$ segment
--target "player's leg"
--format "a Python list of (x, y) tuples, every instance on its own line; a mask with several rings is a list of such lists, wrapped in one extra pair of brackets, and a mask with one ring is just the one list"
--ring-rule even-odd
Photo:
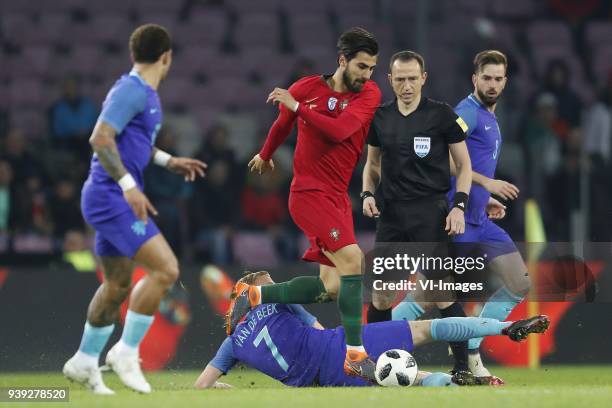
[(123, 332), (120, 341), (110, 349), (106, 359), (106, 364), (115, 371), (126, 385), (140, 392), (148, 393), (152, 390), (140, 369), (138, 349), (141, 342), (153, 322), (155, 313), (163, 296), (178, 278), (179, 273), (178, 262), (173, 252), (164, 237), (158, 233), (145, 242), (138, 250), (134, 256), (134, 260), (145, 268), (148, 274), (135, 285), (131, 294)]
[[(394, 256), (393, 251), (394, 243), (401, 243), (406, 241), (405, 235), (402, 229), (402, 224), (397, 220), (403, 212), (395, 207), (400, 204), (394, 203), (389, 203), (383, 211), (378, 221), (376, 231), (376, 246), (375, 251), (377, 256), (385, 256), (384, 253), (391, 252), (390, 256)], [(388, 291), (381, 291), (372, 289), (372, 302), (368, 305), (367, 316), (367, 323), (373, 323), (392, 320), (392, 309), (395, 293)], [(370, 271), (365, 272), (370, 274)]]
[(545, 316), (536, 316), (512, 322), (499, 321), (495, 319), (476, 317), (465, 317), (461, 318), (457, 317), (408, 322), (412, 336), (412, 341), (415, 346), (421, 345), (433, 341), (466, 341), (473, 338), (498, 335), (505, 335), (514, 341), (523, 341), (530, 333), (544, 333), (547, 329), (549, 325), (549, 319)]
[(324, 254), (330, 259), (335, 266), (340, 279), (340, 283), (337, 301), (345, 336), (347, 350), (344, 369), (347, 374), (359, 376), (374, 381), (375, 364), (369, 357), (363, 345), (362, 330), (363, 280), (363, 253), (355, 243), (341, 248), (334, 252), (323, 250)]
[[(310, 247), (303, 256), (304, 260), (318, 263), (325, 266), (320, 269), (321, 276), (301, 276), (285, 282), (262, 286), (252, 286), (241, 282), (236, 285), (232, 294), (232, 299), (226, 319), (226, 330), (228, 335), (232, 333), (236, 325), (251, 308), (263, 303), (304, 304), (328, 302), (332, 300), (333, 291), (338, 292), (341, 285), (339, 277), (341, 273), (336, 270), (336, 266), (323, 252), (322, 248), (327, 248), (333, 252), (355, 243), (350, 207), (350, 203), (346, 197), (346, 212), (338, 208), (337, 198), (321, 194), (301, 193), (291, 193), (289, 201), (289, 209), (294, 220), (308, 238), (310, 242)], [(332, 292), (331, 296), (327, 291), (327, 285)], [(344, 200), (339, 200), (340, 204), (344, 205)]]
[[(487, 266), (490, 273), (500, 277), (504, 285), (491, 296), (484, 305), (479, 317), (496, 319), (501, 321), (505, 320), (514, 308), (523, 300), (529, 289), (530, 282), (525, 263), (510, 238), (504, 230), (492, 222), (488, 221), (482, 227), (483, 232), (481, 239), (485, 243), (482, 247), (487, 254), (489, 261)], [(468, 344), (469, 354), (469, 366), (474, 374), (482, 376), (490, 375), (489, 371), (484, 367), (479, 351), (482, 338), (475, 338), (470, 340)]]
[[(129, 293), (133, 264), (129, 258), (121, 256), (100, 256), (104, 274), (104, 281), (97, 290), (89, 305), (87, 313), (87, 319), (79, 348), (77, 352), (65, 365), (63, 369), (64, 374), (67, 378), (84, 384), (96, 394), (112, 394), (113, 392), (104, 385), (99, 368), (99, 357), (114, 329), (114, 325), (118, 318), (121, 303), (125, 300)], [(115, 254), (116, 250), (111, 244), (97, 235), (96, 240), (96, 251), (100, 254), (108, 253)]]

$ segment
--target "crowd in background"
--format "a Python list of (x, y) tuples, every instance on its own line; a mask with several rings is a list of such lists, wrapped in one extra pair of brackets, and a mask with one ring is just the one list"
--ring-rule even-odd
[[(495, 19), (478, 19), (460, 36), (463, 45), (454, 67), (436, 67), (436, 47), (423, 54), (431, 57), (431, 70), (451, 69), (454, 82), (447, 92), (432, 74), (423, 92), (455, 106), (470, 90), (471, 57), (485, 47), (498, 47), (509, 56), (509, 85), (501, 98), (497, 113), (504, 142), (497, 177), (516, 183), (521, 190), (521, 199), (509, 205), (508, 217), (502, 223), (516, 241), (522, 241), (524, 232), (522, 206), (525, 198), (535, 197), (540, 205), (549, 241), (568, 241), (572, 239), (572, 216), (582, 205), (587, 207), (588, 241), (611, 241), (610, 216), (612, 159), (612, 64), (602, 77), (594, 67), (595, 56), (586, 51), (585, 27), (594, 20), (611, 23), (612, 9), (607, 1), (552, 1), (534, 17), (567, 25), (577, 60), (569, 60), (552, 55), (539, 73), (520, 34), (515, 49), (489, 35), (490, 25), (495, 25)], [(173, 154), (189, 154), (208, 163), (207, 178), (191, 184), (157, 166), (149, 166), (145, 174), (146, 194), (160, 213), (156, 221), (170, 243), (183, 259), (209, 260), (222, 265), (241, 262), (249, 251), (260, 257), (282, 261), (294, 261), (299, 257), (301, 236), (288, 215), (287, 200), (295, 133), (274, 156), (277, 166), (275, 172), (261, 176), (248, 172), (246, 163), (261, 146), (276, 113), (275, 107), (266, 107), (263, 98), (254, 109), (229, 104), (203, 122), (197, 110), (171, 103), (164, 113), (166, 120), (157, 140), (157, 147)], [(91, 246), (91, 234), (82, 218), (79, 206), (80, 188), (87, 175), (91, 151), (88, 140), (101, 108), (102, 96), (84, 85), (88, 79), (67, 72), (64, 77), (52, 83), (56, 93), (56, 100), (36, 113), (45, 120), (45, 127), (36, 135), (24, 120), (14, 120), (15, 108), (0, 104), (0, 253), (54, 253), (71, 246), (75, 248)], [(288, 48), (292, 70), (275, 82), (285, 87), (302, 76), (315, 73), (320, 64), (315, 58)], [(362, 216), (360, 199), (362, 160), (355, 172), (350, 188), (356, 229), (363, 236), (371, 235), (376, 223)], [(374, 1), (381, 22), (393, 28), (388, 52), (411, 44), (402, 40), (400, 28), (395, 29), (396, 20), (387, 16), (388, 1)], [(212, 2), (186, 1), (180, 11), (180, 18), (186, 18), (193, 8), (223, 10), (227, 3), (221, 0)], [(376, 79), (388, 99), (390, 90), (386, 80), (387, 60), (381, 58)], [(180, 43), (176, 43), (177, 60), (169, 75), (181, 78)], [(2, 43), (5, 55), (21, 52), (12, 46), (5, 31)], [(577, 83), (573, 77), (575, 63), (580, 65), (586, 79)], [(222, 52), (236, 53), (229, 36), (223, 39)], [(510, 18), (501, 22), (519, 29), (525, 21)], [(169, 79), (159, 90), (164, 105), (164, 91), (171, 92), (172, 83)], [(581, 200), (581, 185), (587, 182), (587, 202)], [(8, 88), (11, 78), (0, 75), (0, 82)], [(232, 96), (238, 100), (244, 96), (239, 90)], [(86, 18), (75, 12), (74, 19)], [(102, 84), (109, 89), (112, 81)], [(259, 81), (256, 74), (249, 81)], [(229, 13), (234, 20), (241, 16)], [(205, 96), (214, 101), (215, 94)], [(215, 65), (215, 59), (205, 63)]]

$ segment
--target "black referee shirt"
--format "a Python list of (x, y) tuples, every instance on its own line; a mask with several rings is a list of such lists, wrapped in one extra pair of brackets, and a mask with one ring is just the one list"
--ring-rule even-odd
[(400, 200), (410, 200), (447, 193), (451, 186), (450, 179), (449, 145), (465, 140), (466, 135), (462, 127), (463, 123), (448, 104), (422, 97), (417, 109), (407, 116), (401, 114), (397, 105), (397, 98), (378, 107), (371, 125), (367, 143), (381, 149), (382, 183), (382, 193), (385, 201)]

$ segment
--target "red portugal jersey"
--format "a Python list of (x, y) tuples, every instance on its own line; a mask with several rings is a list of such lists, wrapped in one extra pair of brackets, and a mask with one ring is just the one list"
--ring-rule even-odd
[(294, 176), (291, 186), (291, 191), (317, 190), (332, 193), (346, 193), (350, 179), (362, 152), (374, 114), (380, 103), (381, 93), (375, 82), (371, 80), (367, 81), (360, 92), (338, 93), (331, 89), (322, 75), (304, 77), (289, 87), (289, 91), (300, 104), (297, 112), (293, 112), (281, 105), (279, 116), (270, 129), (265, 144), (260, 153), (261, 158), (268, 161), (275, 151), (290, 133), (296, 119), (298, 123), (298, 135), (294, 158)]

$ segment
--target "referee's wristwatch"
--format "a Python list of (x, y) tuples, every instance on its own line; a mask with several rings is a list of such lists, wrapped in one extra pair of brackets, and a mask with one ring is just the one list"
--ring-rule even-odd
[(362, 201), (369, 197), (374, 197), (374, 194), (371, 192), (366, 190), (366, 191), (361, 192), (360, 197)]

